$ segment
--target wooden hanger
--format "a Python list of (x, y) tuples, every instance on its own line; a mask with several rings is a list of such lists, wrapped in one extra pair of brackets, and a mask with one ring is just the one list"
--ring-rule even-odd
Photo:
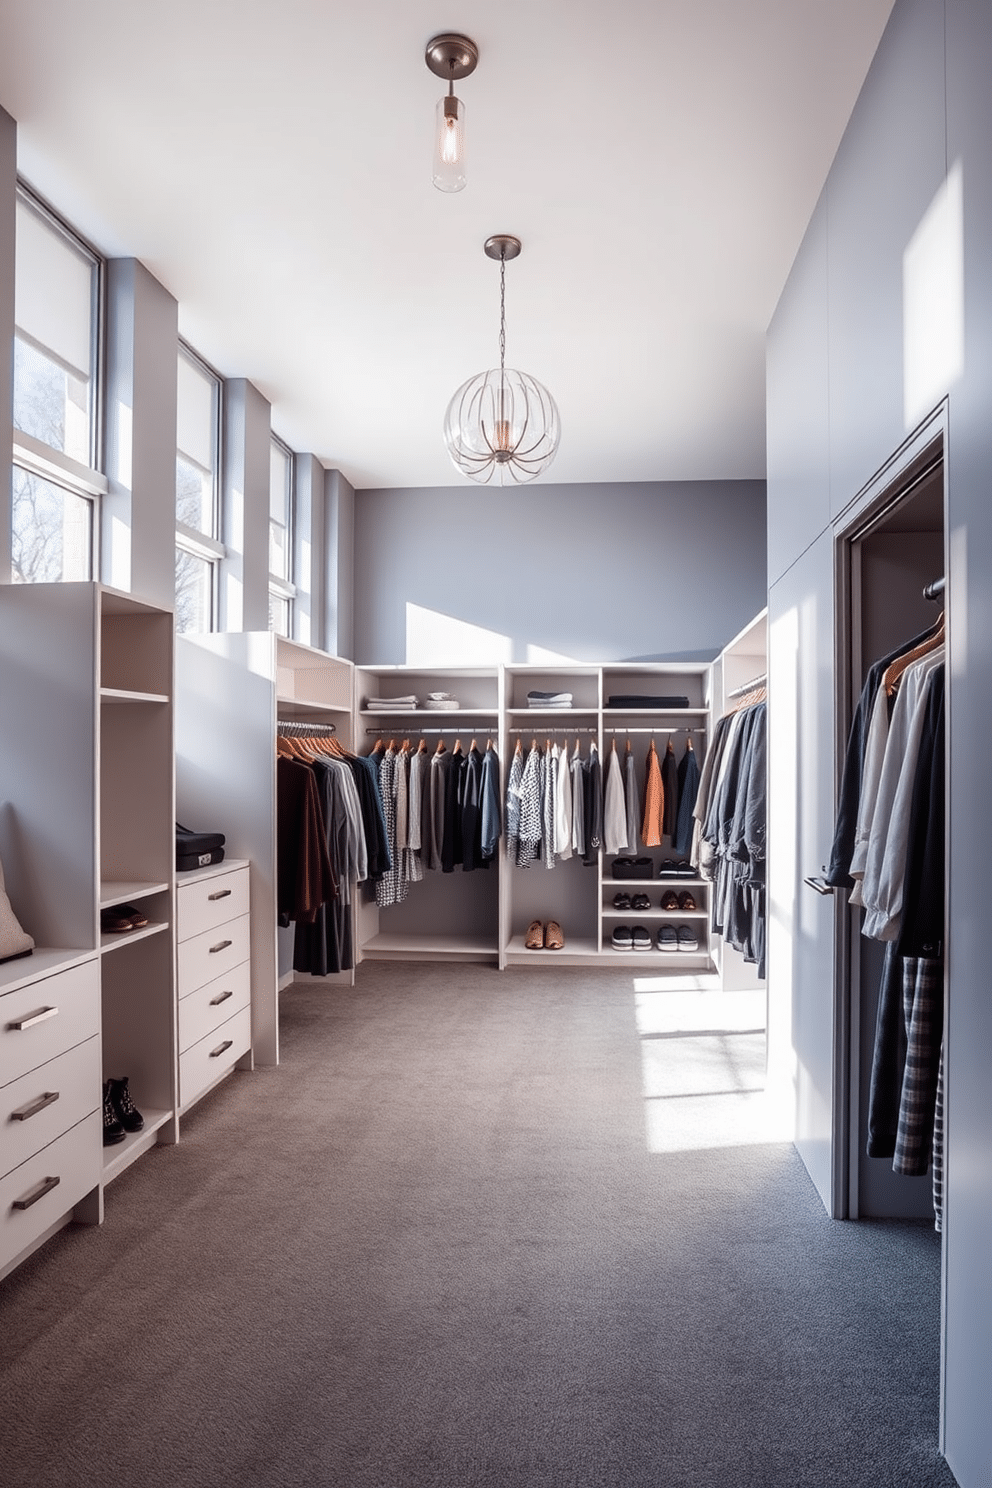
[(934, 629), (928, 637), (916, 647), (890, 664), (885, 673), (882, 684), (890, 697), (894, 695), (903, 674), (914, 662), (923, 658), (943, 645), (945, 637), (944, 624), (944, 615), (942, 611)]

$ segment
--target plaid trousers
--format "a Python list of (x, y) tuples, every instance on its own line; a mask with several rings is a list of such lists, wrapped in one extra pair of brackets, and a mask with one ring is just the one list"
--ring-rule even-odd
[(907, 1046), (901, 1093), (893, 1170), (907, 1176), (924, 1176), (928, 1170), (932, 1150), (943, 1027), (943, 961), (937, 959), (906, 957), (903, 963), (903, 1007)]

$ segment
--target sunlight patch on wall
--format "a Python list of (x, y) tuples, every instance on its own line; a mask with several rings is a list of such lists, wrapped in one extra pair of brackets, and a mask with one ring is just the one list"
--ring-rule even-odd
[(489, 666), (512, 661), (510, 637), (430, 609), (406, 602), (406, 664), (420, 666)]
[(561, 665), (576, 665), (576, 659), (557, 652), (528, 643), (525, 649), (524, 660), (530, 664)]
[(963, 234), (963, 174), (960, 160), (954, 164), (923, 217), (903, 255), (904, 418), (906, 430), (912, 429), (962, 375), (964, 368), (964, 257)]

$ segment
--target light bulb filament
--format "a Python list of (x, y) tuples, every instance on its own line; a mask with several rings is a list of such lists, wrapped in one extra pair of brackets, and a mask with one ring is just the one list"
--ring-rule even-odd
[(459, 159), (459, 133), (457, 118), (445, 117), (441, 145), (441, 159), (444, 164), (456, 164)]

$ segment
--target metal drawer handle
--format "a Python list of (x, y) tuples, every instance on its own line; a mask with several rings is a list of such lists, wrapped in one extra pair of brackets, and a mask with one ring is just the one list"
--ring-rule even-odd
[(233, 1040), (229, 1039), (220, 1044), (213, 1052), (212, 1050), (209, 1056), (211, 1058), (215, 1058), (220, 1056), (233, 1045)]
[(11, 1030), (22, 1031), (39, 1024), (58, 1015), (59, 1007), (44, 1007), (18, 1020), (11, 1022), (8, 1026)]
[(209, 948), (209, 953), (212, 954), (219, 952), (233, 944), (232, 939), (226, 939)]
[(222, 992), (209, 1001), (211, 1006), (217, 1006), (234, 996), (233, 991), (229, 989)]
[(11, 1119), (17, 1121), (27, 1121), (44, 1109), (58, 1101), (60, 1097), (60, 1092), (46, 1092), (31, 1103), (11, 1112)]
[(212, 893), (208, 895), (208, 901), (214, 901), (219, 900), (232, 894), (232, 890), (228, 888)]
[(45, 1178), (33, 1192), (23, 1198), (15, 1200), (12, 1207), (16, 1210), (27, 1210), (60, 1184), (60, 1176), (50, 1176)]

